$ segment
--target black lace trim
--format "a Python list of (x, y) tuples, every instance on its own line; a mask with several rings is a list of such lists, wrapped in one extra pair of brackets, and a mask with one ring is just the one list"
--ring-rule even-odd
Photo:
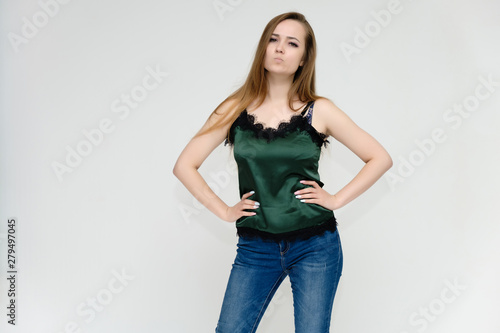
[(335, 217), (333, 216), (323, 223), (319, 225), (283, 233), (274, 234), (256, 229), (248, 227), (237, 227), (237, 235), (240, 237), (249, 237), (254, 238), (256, 237), (265, 240), (277, 241), (287, 240), (285, 241), (305, 240), (315, 236), (324, 234), (328, 230), (332, 231), (332, 232), (336, 230), (338, 224)]
[(254, 132), (255, 137), (265, 139), (269, 143), (279, 137), (283, 138), (289, 133), (296, 131), (298, 129), (303, 130), (309, 134), (314, 142), (321, 148), (322, 146), (326, 147), (329, 142), (326, 138), (329, 137), (323, 133), (318, 132), (312, 125), (308, 123), (306, 118), (301, 114), (292, 116), (289, 121), (281, 121), (277, 128), (266, 127), (261, 123), (256, 121), (255, 116), (248, 114), (247, 110), (244, 110), (231, 126), (229, 136), (224, 142), (224, 146), (234, 144), (234, 129), (239, 126), (243, 130), (250, 130)]

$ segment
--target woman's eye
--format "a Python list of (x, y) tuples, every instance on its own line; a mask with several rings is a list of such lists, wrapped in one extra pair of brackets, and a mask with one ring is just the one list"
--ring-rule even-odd
[[(289, 45), (291, 45), (293, 47), (299, 47), (297, 46), (299, 45), (294, 42), (290, 42)], [(277, 38), (272, 37), (271, 39), (270, 37), (270, 42), (277, 42)]]

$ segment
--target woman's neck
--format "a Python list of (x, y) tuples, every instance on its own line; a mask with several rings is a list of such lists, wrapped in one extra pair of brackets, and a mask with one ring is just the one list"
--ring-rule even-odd
[(268, 90), (267, 95), (265, 100), (272, 105), (284, 105), (282, 104), (288, 105), (288, 94), (290, 89), (293, 82), (293, 75), (291, 76), (267, 75), (268, 85)]

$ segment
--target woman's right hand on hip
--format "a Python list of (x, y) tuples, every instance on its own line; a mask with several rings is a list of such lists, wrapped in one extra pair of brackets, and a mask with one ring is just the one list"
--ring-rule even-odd
[(233, 206), (226, 209), (226, 217), (224, 220), (228, 222), (234, 222), (238, 219), (243, 216), (252, 216), (257, 214), (255, 212), (244, 211), (247, 209), (257, 209), (260, 205), (260, 203), (254, 200), (248, 199), (247, 198), (254, 194), (254, 191), (251, 191), (244, 194), (239, 202)]

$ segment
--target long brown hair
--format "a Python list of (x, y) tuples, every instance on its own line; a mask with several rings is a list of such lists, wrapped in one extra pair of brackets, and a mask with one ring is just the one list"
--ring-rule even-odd
[[(199, 131), (194, 137), (199, 136), (226, 125), (235, 121), (241, 112), (245, 110), (253, 101), (257, 100), (257, 107), (261, 105), (264, 101), (268, 90), (268, 83), (264, 66), (264, 59), (269, 41), (277, 25), (281, 22), (288, 19), (295, 20), (303, 24), (306, 33), (305, 52), (303, 60), (304, 64), (298, 68), (294, 75), (293, 82), (288, 94), (290, 110), (298, 111), (292, 107), (294, 95), (298, 97), (300, 101), (305, 102), (315, 101), (320, 97), (315, 94), (315, 76), (316, 42), (314, 32), (303, 14), (296, 12), (288, 12), (275, 17), (268, 23), (263, 32), (258, 45), (252, 66), (245, 82), (239, 89), (234, 92), (223, 101), (217, 107), (211, 114), (209, 118), (214, 114), (220, 115), (217, 112), (222, 104), (231, 101), (231, 111), (211, 126)], [(229, 129), (226, 136), (229, 137)]]

